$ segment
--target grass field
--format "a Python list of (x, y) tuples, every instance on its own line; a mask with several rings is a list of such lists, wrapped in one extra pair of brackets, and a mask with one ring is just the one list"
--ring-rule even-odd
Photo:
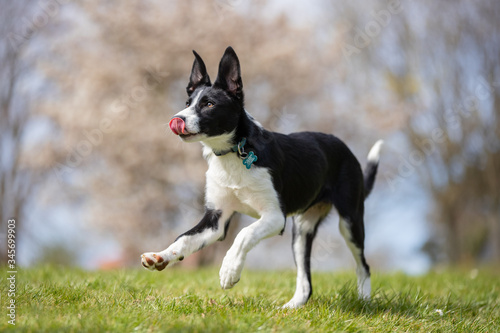
[(7, 284), (3, 278), (1, 289), (3, 314), (0, 331), (16, 330), (30, 332), (50, 331), (65, 332), (102, 332), (164, 332), (168, 331), (217, 332), (297, 332), (336, 331), (359, 332), (500, 332), (500, 274), (492, 270), (480, 270), (472, 274), (468, 271), (449, 271), (412, 278), (402, 274), (372, 274), (374, 297), (370, 303), (357, 300), (353, 273), (313, 273), (314, 294), (306, 306), (296, 310), (283, 310), (279, 308), (293, 296), (295, 280), (294, 272), (262, 272), (244, 271), (240, 282), (231, 291), (220, 290), (217, 269), (188, 270), (172, 269), (161, 272), (149, 272), (145, 270), (127, 270), (90, 272), (72, 268), (41, 267), (18, 270), (16, 286), (16, 326), (9, 325), (6, 314)]

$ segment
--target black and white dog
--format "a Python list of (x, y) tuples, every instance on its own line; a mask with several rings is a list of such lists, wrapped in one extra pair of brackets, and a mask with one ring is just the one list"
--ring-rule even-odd
[(225, 289), (231, 288), (239, 281), (247, 253), (262, 240), (283, 233), (287, 216), (296, 216), (293, 223), (293, 251), (297, 269), (297, 284), (294, 296), (284, 307), (293, 308), (301, 306), (306, 303), (312, 292), (310, 268), (311, 249), (319, 224), (335, 206), (340, 217), (340, 230), (355, 259), (357, 266), (358, 289), (360, 297), (366, 299), (370, 297), (370, 271), (364, 255), (364, 202), (374, 184), (382, 141), (378, 141), (370, 151), (364, 176), (356, 158), (345, 144), (335, 136), (316, 132), (303, 132), (286, 135), (265, 130), (244, 108), (244, 97), (239, 61), (233, 49), (228, 46), (220, 62), (217, 79), (212, 84), (200, 55), (193, 51), (195, 58), (187, 90), (188, 98), (185, 109), (176, 114), (169, 123), (170, 129), (185, 142), (202, 141), (204, 158), (209, 162), (206, 174), (206, 204), (204, 216), (196, 226), (180, 236), (166, 249), (158, 253), (152, 252), (142, 254), (142, 265), (150, 270), (163, 270), (167, 265), (182, 260), (187, 256), (213, 243), (224, 239), (232, 216), (237, 212), (256, 217), (257, 221), (241, 230), (224, 259), (219, 273), (221, 287)]

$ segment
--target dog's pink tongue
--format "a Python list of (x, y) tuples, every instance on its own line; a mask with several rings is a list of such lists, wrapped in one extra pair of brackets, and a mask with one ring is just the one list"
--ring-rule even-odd
[(180, 118), (177, 117), (172, 119), (171, 120), (169, 123), (170, 128), (176, 135), (183, 134), (187, 134), (185, 130), (185, 125), (184, 121)]

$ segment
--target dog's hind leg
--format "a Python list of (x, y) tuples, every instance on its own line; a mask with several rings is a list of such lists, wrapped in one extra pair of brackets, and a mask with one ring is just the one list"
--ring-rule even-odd
[(332, 204), (320, 203), (310, 208), (303, 214), (295, 218), (293, 226), (293, 234), (292, 247), (294, 255), (294, 259), (297, 267), (297, 275), (296, 290), (292, 299), (282, 307), (286, 308), (296, 308), (306, 304), (312, 293), (312, 288), (310, 266), (311, 252), (313, 241), (316, 235), (319, 224), (326, 216), (331, 211)]
[(360, 219), (351, 218), (344, 216), (340, 216), (339, 224), (339, 228), (342, 235), (353, 255), (356, 262), (356, 270), (357, 278), (358, 294), (361, 299), (369, 300), (371, 292), (370, 269), (366, 261), (364, 254), (364, 228), (362, 214)]

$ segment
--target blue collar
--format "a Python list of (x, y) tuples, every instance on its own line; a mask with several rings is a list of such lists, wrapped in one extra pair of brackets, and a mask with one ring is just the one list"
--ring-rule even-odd
[(244, 147), (246, 143), (246, 138), (242, 138), (242, 140), (236, 145), (227, 150), (219, 151), (217, 151), (213, 150), (213, 153), (217, 156), (222, 156), (232, 152), (236, 152), (238, 156), (242, 161), (246, 168), (249, 169), (251, 168), (252, 164), (258, 160), (258, 158), (253, 151), (248, 152), (250, 153), (245, 152)]
[(242, 138), (242, 140), (236, 145), (227, 150), (218, 151), (214, 150), (213, 149), (213, 153), (217, 156), (223, 156), (227, 154), (232, 152), (236, 152), (240, 154), (238, 155), (241, 155), (241, 152), (244, 151), (243, 149), (246, 143), (246, 138)]

